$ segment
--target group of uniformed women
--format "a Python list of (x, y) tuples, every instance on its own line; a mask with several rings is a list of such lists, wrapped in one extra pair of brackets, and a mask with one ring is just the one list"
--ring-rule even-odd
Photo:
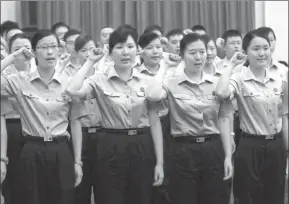
[[(111, 33), (105, 49), (98, 47), (91, 37), (71, 29), (62, 38), (71, 51), (63, 57), (60, 52), (60, 39), (50, 30), (38, 30), (30, 41), (24, 34), (16, 34), (9, 41), (10, 54), (1, 60), (1, 183), (5, 178), (7, 164), (8, 165), (6, 182), (8, 187), (2, 188), (6, 203), (17, 204), (90, 204), (93, 190), (95, 204), (145, 204), (158, 203), (189, 204), (226, 204), (230, 201), (232, 177), (234, 173), (233, 185), (235, 204), (283, 204), (288, 146), (288, 72), (272, 59), (272, 39), (277, 40), (272, 29), (262, 28), (248, 32), (244, 37), (242, 45), (243, 53), (238, 51), (225, 63), (218, 63), (216, 43), (209, 36), (195, 33), (181, 34), (173, 31), (171, 35), (183, 36), (179, 44), (175, 46), (180, 56), (163, 52), (164, 42), (161, 38), (162, 32), (158, 27), (141, 35), (139, 39), (136, 31), (130, 24), (119, 27)], [(234, 140), (232, 136), (231, 118), (235, 111), (232, 105), (232, 99), (236, 100), (240, 121), (241, 139), (235, 153)], [(165, 184), (163, 199), (156, 200), (155, 189)], [(172, 43), (169, 35), (165, 43)], [(242, 66), (238, 71), (233, 73), (234, 68)], [(13, 110), (17, 112), (11, 116), (7, 115)]]

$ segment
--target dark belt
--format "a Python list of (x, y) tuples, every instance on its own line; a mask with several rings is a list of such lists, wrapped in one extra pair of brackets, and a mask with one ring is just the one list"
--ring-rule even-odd
[(282, 137), (282, 133), (281, 132), (274, 134), (268, 135), (264, 135), (250, 134), (242, 131), (242, 136), (248, 138), (261, 139), (265, 140), (263, 139), (268, 140), (274, 140), (280, 137)]
[(21, 122), (20, 118), (6, 118), (6, 122), (9, 123), (21, 123)]
[(149, 127), (145, 127), (145, 128), (127, 129), (107, 129), (103, 128), (102, 131), (108, 133), (116, 133), (128, 135), (132, 136), (133, 135), (137, 135), (149, 132), (150, 128)]
[(47, 138), (47, 139), (46, 141), (44, 137), (36, 136), (35, 136), (28, 135), (24, 136), (26, 142), (44, 143), (55, 143), (55, 142), (57, 143), (65, 141), (69, 140), (67, 136), (59, 136)]
[(99, 126), (97, 127), (82, 127), (82, 131), (85, 132), (91, 133), (95, 133), (102, 129), (103, 128)]
[(174, 138), (176, 142), (186, 142), (199, 143), (203, 143), (207, 141), (216, 139), (220, 138), (220, 134), (207, 134), (209, 135), (195, 136), (179, 136)]

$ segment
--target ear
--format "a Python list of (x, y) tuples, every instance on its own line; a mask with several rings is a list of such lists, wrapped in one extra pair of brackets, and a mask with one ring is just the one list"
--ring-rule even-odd
[(224, 48), (225, 44), (225, 40), (224, 39), (219, 37), (219, 38), (216, 39), (216, 44), (218, 48)]

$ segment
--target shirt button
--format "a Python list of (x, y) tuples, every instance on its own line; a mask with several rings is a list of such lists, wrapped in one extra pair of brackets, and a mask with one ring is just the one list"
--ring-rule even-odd
[(49, 98), (47, 98), (46, 101), (49, 101)]
[(47, 126), (47, 129), (49, 129), (49, 126)]
[(49, 112), (47, 112), (47, 115), (49, 115)]
[(269, 109), (269, 112), (271, 112), (271, 109)]
[(129, 98), (129, 95), (127, 95), (127, 98)]
[(128, 113), (131, 113), (131, 110), (128, 110)]
[(127, 82), (123, 83), (127, 86)]

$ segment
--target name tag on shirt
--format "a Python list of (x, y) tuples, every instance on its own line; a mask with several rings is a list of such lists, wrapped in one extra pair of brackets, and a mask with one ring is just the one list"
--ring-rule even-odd
[(97, 129), (98, 128), (89, 128), (88, 131), (88, 133), (96, 133)]

